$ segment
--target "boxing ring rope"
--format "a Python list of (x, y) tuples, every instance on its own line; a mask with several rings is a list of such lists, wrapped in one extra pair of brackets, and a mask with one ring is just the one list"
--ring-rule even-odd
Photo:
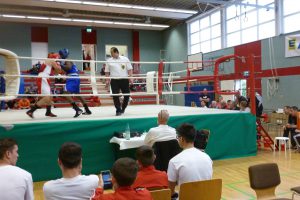
[[(220, 84), (219, 65), (231, 59), (242, 59), (235, 55), (227, 55), (229, 56), (224, 56), (213, 61), (195, 61), (191, 62), (187, 61), (157, 62), (140, 62), (128, 61), (132, 64), (158, 64), (158, 71), (145, 74), (135, 74), (131, 77), (114, 77), (96, 76), (96, 72), (94, 67), (91, 67), (90, 75), (84, 76), (72, 77), (72, 78), (89, 79), (91, 83), (81, 85), (91, 85), (92, 89), (92, 94), (51, 94), (51, 96), (112, 96), (129, 95), (133, 96), (148, 95), (156, 95), (156, 103), (159, 104), (160, 98), (162, 95), (181, 94), (192, 94), (201, 93), (201, 91), (190, 91), (190, 83), (196, 81), (214, 81), (214, 91), (209, 91), (212, 93), (227, 95), (237, 94), (239, 91), (221, 91)], [(32, 60), (52, 60), (59, 61), (84, 62), (90, 62), (91, 66), (95, 66), (96, 63), (107, 63), (107, 61), (100, 61), (92, 60), (88, 61), (84, 60), (62, 59), (52, 59), (44, 58), (26, 57), (18, 56), (12, 52), (4, 49), (0, 49), (0, 55), (4, 57), (5, 61), (5, 69), (6, 73), (2, 75), (6, 81), (6, 91), (4, 95), (0, 96), (0, 100), (8, 100), (16, 98), (19, 96), (44, 96), (41, 94), (18, 94), (20, 82), (20, 77), (29, 78), (38, 78), (38, 76), (28, 75), (20, 75), (19, 59)], [(125, 79), (146, 79), (146, 83), (135, 83), (138, 84), (146, 84), (147, 88), (147, 92), (139, 92), (123, 94), (99, 94), (96, 87), (105, 84), (98, 84), (96, 79)], [(214, 75), (207, 75), (195, 77), (191, 76), (191, 72), (198, 71), (198, 67), (189, 68), (187, 65), (186, 69), (172, 72), (164, 73), (164, 64), (185, 64), (194, 66), (194, 64), (199, 65), (199, 63), (214, 63)], [(251, 108), (253, 114), (253, 108), (255, 111), (255, 100), (254, 59), (252, 55), (250, 57), (250, 75), (249, 79), (251, 84), (250, 86), (251, 90)], [(181, 84), (186, 83), (188, 90), (186, 91), (173, 91), (173, 84)], [(69, 76), (59, 75), (61, 76), (42, 76), (45, 78), (70, 78)], [(164, 84), (167, 84), (170, 91), (163, 91), (164, 87)], [(175, 74), (177, 74), (186, 72), (186, 76), (179, 76)], [(127, 62), (111, 61), (117, 63), (125, 63)], [(178, 78), (178, 81), (173, 79)]]

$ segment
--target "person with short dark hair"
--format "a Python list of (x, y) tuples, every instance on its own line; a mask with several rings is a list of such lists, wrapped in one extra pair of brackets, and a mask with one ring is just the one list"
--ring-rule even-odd
[(284, 126), (284, 130), (283, 137), (289, 137), (289, 132), (290, 134), (290, 139), (292, 147), (292, 148), (296, 148), (296, 143), (294, 139), (295, 134), (296, 135), (297, 123), (297, 119), (298, 107), (294, 106), (293, 105), (290, 109), (290, 112), (288, 116), (288, 123)]
[[(208, 106), (209, 108), (209, 105), (211, 98), (209, 94), (208, 93), (207, 89), (205, 87), (200, 95), (199, 100), (201, 103), (203, 100), (207, 108)], [(203, 106), (201, 105), (201, 107), (205, 107)]]
[(91, 200), (152, 200), (151, 194), (148, 190), (143, 188), (133, 189), (132, 186), (136, 178), (138, 170), (138, 166), (136, 162), (133, 159), (124, 157), (126, 158), (121, 158), (117, 160), (114, 164), (112, 168), (112, 180), (114, 191), (115, 189), (114, 193), (104, 194), (103, 193), (103, 182), (101, 178), (100, 179), (99, 186), (96, 190), (94, 195), (92, 196)]
[[(133, 72), (133, 68), (128, 58), (124, 56), (119, 56), (119, 51), (116, 47), (112, 47), (110, 51), (111, 53), (111, 58), (108, 59), (106, 64), (105, 73), (108, 78), (108, 76), (112, 77), (111, 82), (110, 80), (111, 89), (113, 94), (119, 94), (120, 90), (124, 94), (126, 94), (130, 93), (129, 83), (133, 83), (133, 79), (129, 79), (126, 77), (131, 77)], [(113, 99), (116, 110), (116, 116), (121, 116), (119, 115), (125, 114), (124, 113), (129, 101), (129, 95), (123, 95), (124, 99), (122, 105), (121, 104), (119, 98), (119, 96), (113, 96)], [(109, 83), (109, 79), (107, 79), (106, 84), (108, 88)]]
[(198, 149), (194, 147), (194, 142), (196, 134), (196, 131), (193, 125), (185, 123), (177, 128), (177, 136), (180, 147), (184, 150), (169, 161), (168, 172), (167, 171), (168, 176), (169, 184), (172, 194), (176, 193), (175, 192), (175, 187), (177, 182), (179, 187), (183, 183), (196, 181), (207, 180), (211, 179), (213, 171), (212, 166), (212, 161), (210, 157), (205, 153)]
[(88, 175), (90, 176), (81, 175), (82, 165), (82, 149), (80, 145), (76, 143), (70, 142), (65, 142), (61, 147), (58, 154), (58, 164), (62, 172), (63, 177), (59, 179), (46, 182), (44, 185), (43, 189), (46, 200), (58, 200), (81, 199), (79, 200), (89, 199), (93, 193), (94, 190), (98, 187), (99, 179), (97, 175)]
[(168, 188), (168, 178), (166, 172), (162, 171), (156, 170), (153, 164), (156, 157), (153, 150), (150, 146), (144, 145), (137, 149), (136, 154), (137, 161), (139, 166), (139, 171), (137, 175), (137, 177), (132, 187), (135, 188), (145, 188), (149, 189), (154, 188)]
[(14, 139), (10, 138), (0, 139), (0, 195), (0, 199), (7, 200), (34, 200), (33, 189), (33, 184), (32, 177), (30, 173), (16, 166), (18, 158), (18, 147), (17, 143)]

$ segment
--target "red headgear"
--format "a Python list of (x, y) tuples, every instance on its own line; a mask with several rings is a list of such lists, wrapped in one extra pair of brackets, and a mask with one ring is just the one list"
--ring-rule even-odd
[(48, 56), (48, 58), (53, 59), (60, 59), (60, 55), (57, 53), (49, 53)]

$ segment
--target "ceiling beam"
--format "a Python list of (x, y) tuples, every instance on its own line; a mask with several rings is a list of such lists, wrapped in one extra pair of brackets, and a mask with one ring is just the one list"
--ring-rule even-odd
[(24, 6), (25, 10), (25, 6), (40, 7), (51, 8), (76, 10), (89, 11), (101, 12), (112, 13), (118, 13), (132, 15), (148, 16), (155, 17), (174, 19), (182, 20), (187, 18), (193, 15), (193, 14), (188, 13), (170, 12), (155, 10), (138, 9), (128, 8), (101, 6), (89, 5), (85, 4), (81, 4), (58, 2), (36, 1), (38, 0), (0, 0), (0, 4), (7, 5), (13, 5)]

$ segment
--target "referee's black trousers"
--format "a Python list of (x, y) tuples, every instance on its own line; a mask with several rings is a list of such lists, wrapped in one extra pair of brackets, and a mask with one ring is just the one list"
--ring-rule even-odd
[[(112, 93), (115, 94), (119, 94), (120, 92), (120, 90), (123, 94), (126, 93), (130, 93), (129, 84), (129, 80), (127, 79), (111, 79), (111, 85)], [(121, 107), (119, 96), (113, 96), (113, 99), (117, 114), (119, 112), (124, 112), (128, 104), (130, 95), (125, 95), (124, 98), (122, 105)]]

